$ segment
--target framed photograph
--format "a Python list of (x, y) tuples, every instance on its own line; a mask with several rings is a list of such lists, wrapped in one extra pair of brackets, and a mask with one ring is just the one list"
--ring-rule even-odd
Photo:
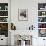
[(18, 9), (18, 20), (21, 21), (27, 21), (28, 19), (28, 10), (26, 9)]

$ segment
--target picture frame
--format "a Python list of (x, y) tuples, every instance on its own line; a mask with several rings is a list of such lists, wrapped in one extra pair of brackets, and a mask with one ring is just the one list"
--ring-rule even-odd
[(28, 9), (18, 9), (18, 20), (21, 21), (28, 21)]

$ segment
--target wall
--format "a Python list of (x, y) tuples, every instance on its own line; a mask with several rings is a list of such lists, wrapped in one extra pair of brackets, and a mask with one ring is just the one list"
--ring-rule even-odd
[[(29, 27), (30, 26), (33, 24), (33, 26), (34, 24), (36, 28), (37, 26), (36, 27), (37, 23), (36, 25), (37, 21), (37, 2), (36, 1), (24, 0), (18, 0), (20, 1), (16, 0), (12, 0), (11, 3), (11, 17), (12, 15), (11, 19), (12, 21), (10, 22), (14, 22), (15, 26), (16, 24), (16, 29), (19, 30), (27, 30)], [(28, 9), (28, 21), (19, 21), (18, 18), (18, 9)], [(33, 2), (33, 3), (32, 4), (32, 2)], [(32, 5), (33, 4), (35, 5)]]
[[(43, 38), (38, 38), (38, 37), (35, 37), (35, 36), (38, 36), (38, 30), (37, 30), (37, 27), (38, 27), (38, 18), (37, 17), (38, 17), (38, 3), (45, 3), (46, 2), (46, 0), (11, 0), (11, 22), (14, 23), (15, 26), (16, 26), (16, 29), (18, 29), (16, 30), (17, 31), (17, 30), (27, 30), (29, 26), (31, 26), (33, 24), (35, 26), (35, 32), (36, 32), (36, 34), (33, 33), (34, 34), (34, 38), (32, 40), (33, 41), (33, 46), (40, 46), (39, 44), (42, 44), (42, 46), (44, 46), (44, 44), (43, 44)], [(18, 9), (28, 9), (28, 21), (18, 21)], [(38, 43), (40, 43), (38, 44)], [(19, 31), (18, 32), (19, 32)]]
[[(36, 30), (38, 26), (38, 17), (37, 19), (38, 15), (37, 17), (38, 13), (38, 3), (42, 2), (41, 3), (43, 2), (44, 4), (46, 1), (46, 0), (11, 0), (11, 22), (15, 24), (13, 25), (15, 25), (17, 30), (28, 30), (29, 28), (29, 26), (34, 25)], [(19, 21), (18, 18), (18, 9), (28, 9), (28, 21)]]

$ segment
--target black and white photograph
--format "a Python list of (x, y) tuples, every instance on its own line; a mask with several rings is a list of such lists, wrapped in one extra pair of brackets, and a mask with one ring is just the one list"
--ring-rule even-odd
[(28, 19), (28, 10), (26, 9), (18, 9), (18, 20), (21, 21), (27, 21)]

